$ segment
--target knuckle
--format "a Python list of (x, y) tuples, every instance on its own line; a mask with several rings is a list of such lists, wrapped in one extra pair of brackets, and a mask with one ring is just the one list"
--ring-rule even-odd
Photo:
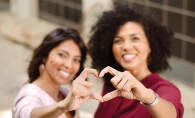
[(78, 82), (77, 81), (79, 80), (74, 80), (72, 83), (72, 85), (76, 85)]
[(112, 79), (110, 80), (112, 84), (116, 85), (118, 83), (114, 80)]
[(117, 88), (121, 90), (122, 90), (123, 87), (121, 85), (117, 85)]
[(124, 71), (125, 74), (129, 74), (129, 71)]
[(122, 89), (126, 91), (130, 91), (127, 89), (129, 88), (125, 86), (124, 85)]

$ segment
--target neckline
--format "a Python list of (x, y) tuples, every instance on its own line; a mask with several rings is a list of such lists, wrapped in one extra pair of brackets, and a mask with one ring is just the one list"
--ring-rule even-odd
[[(44, 93), (56, 103), (58, 102), (52, 98), (54, 97), (52, 97), (45, 91), (38, 86), (32, 83), (29, 83), (29, 85), (33, 86), (38, 89), (42, 91)], [(66, 93), (64, 93), (61, 89), (63, 88), (61, 87), (60, 86), (59, 91), (64, 95), (62, 96), (66, 97)]]

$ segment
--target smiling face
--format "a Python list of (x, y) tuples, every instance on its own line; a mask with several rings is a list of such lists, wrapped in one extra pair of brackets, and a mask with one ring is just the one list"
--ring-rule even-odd
[(148, 69), (148, 65), (147, 62), (148, 56), (151, 50), (149, 46), (149, 43), (142, 26), (138, 23), (134, 22), (128, 22), (126, 23), (120, 27), (114, 39), (112, 48), (113, 54), (117, 62), (126, 70), (132, 71), (142, 69)]
[(57, 47), (53, 48), (49, 54), (47, 59), (45, 61), (45, 73), (47, 76), (49, 78), (59, 85), (68, 83), (76, 74), (79, 71), (81, 58), (81, 52), (78, 46), (74, 41), (70, 39), (63, 42), (59, 45)]

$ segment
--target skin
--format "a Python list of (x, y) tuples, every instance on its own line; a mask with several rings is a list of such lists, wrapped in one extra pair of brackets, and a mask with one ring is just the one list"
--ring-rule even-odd
[(58, 117), (64, 113), (73, 110), (77, 109), (80, 105), (90, 98), (98, 100), (102, 102), (103, 98), (99, 95), (95, 93), (91, 93), (90, 90), (93, 86), (93, 83), (85, 81), (86, 78), (88, 74), (93, 74), (94, 76), (98, 76), (96, 70), (92, 69), (85, 69), (73, 82), (70, 90), (66, 98), (64, 100), (64, 97), (60, 91), (59, 90), (60, 86), (64, 84), (67, 84), (76, 74), (79, 70), (80, 67), (81, 53), (78, 46), (74, 41), (70, 39), (63, 42), (59, 45), (51, 50), (49, 54), (47, 59), (42, 59), (46, 66), (40, 66), (41, 76), (32, 83), (36, 85), (39, 87), (49, 94), (57, 103), (53, 105), (44, 107), (36, 108), (32, 110), (31, 118), (36, 118), (49, 118)]
[[(151, 74), (151, 73), (148, 68), (148, 65), (147, 60), (148, 56), (151, 51), (150, 46), (149, 48), (149, 43), (141, 25), (137, 23), (133, 22), (127, 22), (127, 23), (120, 27), (119, 30), (114, 39), (112, 48), (113, 54), (117, 62), (126, 70), (130, 71), (136, 78), (140, 80)], [(129, 60), (128, 58), (124, 58), (125, 56), (129, 56)]]
[[(45, 66), (41, 76), (36, 80), (32, 83), (38, 86), (48, 93), (55, 101), (59, 101), (62, 100), (62, 96), (60, 92), (59, 91), (60, 86), (64, 84), (67, 84), (76, 74), (79, 70), (80, 65), (81, 53), (78, 46), (77, 45), (73, 40), (69, 40), (62, 42), (60, 45), (52, 49), (48, 56), (48, 58), (43, 60), (43, 61), (45, 64)], [(61, 72), (61, 71), (65, 72), (65, 73), (70, 75), (68, 76), (64, 76)]]
[(51, 118), (58, 117), (64, 113), (70, 111), (77, 109), (77, 108), (87, 100), (89, 99), (93, 99), (97, 100), (101, 102), (103, 102), (103, 100), (102, 96), (96, 93), (93, 93), (90, 91), (93, 86), (93, 83), (85, 81), (85, 80), (88, 75), (88, 74), (92, 74), (97, 77), (98, 77), (97, 71), (94, 69), (89, 69), (85, 68), (82, 72), (73, 82), (69, 92), (66, 98), (61, 101), (56, 103), (56, 104), (49, 106), (36, 108), (32, 110), (31, 117), (34, 118)]
[[(144, 32), (143, 27), (139, 23), (133, 22), (127, 22), (119, 28), (119, 30), (114, 39), (112, 49), (115, 58), (118, 63), (119, 64), (123, 67), (125, 71), (123, 72), (118, 71), (110, 67), (106, 67), (100, 72), (99, 77), (103, 77), (105, 73), (109, 73), (114, 76), (111, 80), (111, 82), (116, 89), (102, 97), (105, 102), (118, 96), (120, 96), (124, 97), (128, 99), (135, 99), (147, 104), (148, 104), (152, 103), (155, 99), (155, 95), (152, 90), (145, 87), (140, 81), (152, 73), (149, 70), (147, 65), (148, 55), (150, 54), (151, 50), (149, 46), (148, 40)], [(176, 118), (176, 110), (173, 104), (161, 98), (160, 98), (157, 104), (152, 107), (147, 107), (150, 112), (153, 116), (155, 118)], [(126, 56), (124, 55), (130, 55), (128, 56), (124, 57)]]

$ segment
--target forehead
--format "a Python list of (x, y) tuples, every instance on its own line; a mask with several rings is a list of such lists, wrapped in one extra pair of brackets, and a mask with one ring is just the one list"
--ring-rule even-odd
[(117, 34), (119, 34), (128, 33), (126, 32), (134, 34), (135, 33), (140, 33), (145, 34), (143, 27), (140, 23), (129, 21), (130, 22), (126, 22), (124, 25), (120, 26), (118, 31)]
[(54, 50), (60, 51), (64, 51), (70, 54), (70, 55), (77, 56), (81, 56), (81, 52), (79, 46), (71, 39), (67, 40), (63, 41), (63, 42), (53, 49)]

